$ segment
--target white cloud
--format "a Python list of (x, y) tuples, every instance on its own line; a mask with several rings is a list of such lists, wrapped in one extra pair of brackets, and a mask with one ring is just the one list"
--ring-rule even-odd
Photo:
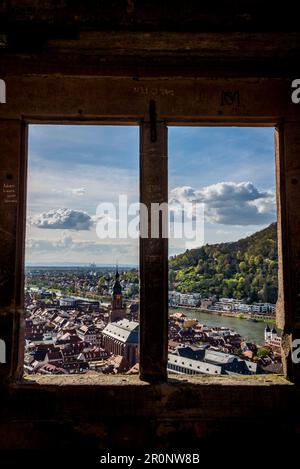
[(56, 250), (63, 250), (72, 248), (74, 244), (73, 239), (70, 235), (63, 233), (59, 239), (51, 241), (46, 239), (26, 238), (26, 247), (29, 251), (33, 251)]
[(73, 195), (82, 196), (85, 194), (85, 188), (83, 187), (79, 187), (81, 188), (76, 188), (70, 189), (70, 190)]
[(275, 209), (276, 205), (276, 197), (274, 193), (270, 192), (263, 198), (259, 198), (248, 203), (251, 205), (255, 206), (258, 212), (258, 213), (263, 214), (273, 213)]
[(64, 193), (73, 195), (78, 196), (82, 196), (84, 195), (86, 191), (84, 187), (79, 187), (81, 188), (67, 188), (61, 189), (53, 188), (52, 191), (53, 192), (57, 194), (64, 194)]
[(91, 216), (87, 213), (83, 211), (63, 208), (53, 209), (43, 213), (35, 215), (29, 218), (29, 224), (39, 228), (48, 229), (57, 229), (84, 230), (89, 230), (93, 224)]
[(33, 238), (26, 238), (26, 248), (29, 253), (50, 252), (56, 252), (77, 251), (79, 252), (84, 251), (90, 251), (95, 252), (95, 248), (101, 247), (96, 241), (88, 240), (76, 240), (70, 235), (64, 232), (63, 232), (60, 237), (52, 240), (47, 239)]
[(100, 165), (98, 166), (89, 165), (89, 166), (80, 165), (58, 172), (56, 168), (50, 165), (46, 167), (40, 162), (30, 168), (28, 180), (28, 208), (31, 215), (50, 210), (54, 207), (67, 207), (76, 210), (81, 210), (94, 214), (99, 203), (104, 202), (117, 202), (119, 194), (127, 194), (128, 198), (130, 202), (138, 200), (138, 174), (136, 170), (121, 168), (108, 168)]
[(275, 194), (271, 191), (261, 191), (254, 186), (251, 182), (242, 182), (238, 183), (232, 182), (221, 182), (196, 190), (188, 186), (178, 187), (172, 190), (170, 194), (170, 204), (178, 203), (183, 204), (189, 202), (205, 203), (205, 217), (208, 222), (226, 225), (258, 225), (273, 222), (276, 216), (276, 205)]
[(26, 255), (27, 261), (32, 262), (75, 262), (85, 263), (90, 262), (107, 263), (109, 264), (114, 263), (117, 259), (121, 259), (124, 264), (138, 264), (138, 247), (137, 243), (133, 244), (126, 242), (123, 244), (115, 244), (99, 243), (99, 241), (89, 240), (81, 240), (75, 239), (64, 231), (60, 237), (52, 240), (29, 237), (26, 240)]

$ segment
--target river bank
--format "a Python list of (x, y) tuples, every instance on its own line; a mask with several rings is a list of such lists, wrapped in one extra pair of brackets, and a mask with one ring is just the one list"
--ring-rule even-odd
[(240, 312), (238, 313), (233, 313), (226, 311), (219, 311), (185, 306), (177, 306), (179, 307), (174, 307), (168, 308), (174, 310), (183, 309), (189, 311), (193, 311), (208, 314), (220, 316), (229, 317), (237, 319), (242, 319), (247, 320), (251, 322), (262, 322), (268, 324), (276, 325), (275, 317), (266, 316), (258, 315), (252, 315)]
[[(235, 315), (229, 315), (227, 311), (225, 315), (218, 311), (210, 312), (212, 311), (195, 308), (179, 308), (169, 308), (169, 313), (171, 314), (180, 311), (184, 311), (184, 312), (188, 318), (195, 318), (201, 323), (213, 327), (227, 327), (235, 331), (248, 341), (256, 343), (258, 345), (264, 345), (264, 336), (265, 322), (260, 321), (254, 322)], [(271, 322), (267, 323), (271, 325)]]

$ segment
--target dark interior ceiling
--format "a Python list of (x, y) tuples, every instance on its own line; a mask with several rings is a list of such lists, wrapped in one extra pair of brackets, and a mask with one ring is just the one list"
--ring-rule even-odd
[(215, 75), (280, 76), (295, 77), (300, 71), (300, 36), (297, 16), (291, 4), (286, 1), (280, 9), (274, 2), (253, 0), (217, 0), (213, 2), (168, 0), (164, 1), (134, 0), (8, 0), (0, 2), (0, 73), (5, 76), (17, 73), (38, 73), (91, 74), (134, 76), (198, 76)]
[(77, 39), (82, 31), (157, 31), (190, 32), (296, 32), (300, 29), (294, 3), (287, 1), (279, 7), (273, 2), (257, 0), (216, 0), (212, 2), (206, 2), (194, 0), (168, 0), (162, 1), (152, 0), (47, 0), (5, 0), (0, 2), (0, 34), (7, 36), (7, 48), (14, 48), (24, 47), (29, 44), (38, 47), (36, 39), (42, 40), (55, 39)]
[(69, 34), (75, 33), (79, 28), (107, 29), (185, 31), (298, 31), (298, 19), (295, 13), (295, 2), (285, 2), (279, 6), (274, 2), (257, 0), (215, 0), (211, 2), (192, 0), (92, 0), (88, 1), (80, 0), (5, 0), (0, 2), (0, 28), (5, 32), (17, 33), (17, 29), (22, 27), (28, 31), (32, 27), (41, 32), (41, 27), (45, 28), (43, 33), (51, 35), (64, 37)]

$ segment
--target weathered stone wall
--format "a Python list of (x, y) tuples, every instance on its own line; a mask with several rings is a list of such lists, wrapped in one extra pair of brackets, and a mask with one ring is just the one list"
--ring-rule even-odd
[[(195, 449), (201, 442), (240, 441), (273, 441), (273, 431), (299, 441), (299, 394), (300, 372), (291, 359), (292, 341), (300, 335), (299, 259), (300, 237), (299, 185), (300, 181), (300, 106), (291, 102), (291, 79), (300, 77), (300, 36), (297, 32), (297, 18), (289, 8), (267, 8), (260, 2), (214, 2), (203, 7), (202, 2), (161, 2), (154, 9), (153, 2), (128, 1), (118, 2), (92, 2), (92, 8), (85, 2), (3, 1), (0, 6), (0, 78), (6, 81), (7, 103), (0, 105), (0, 337), (6, 344), (6, 364), (0, 363), (0, 448), (145, 448), (180, 447), (187, 439)], [(23, 323), (23, 279), (27, 146), (27, 123), (138, 123), (141, 127), (141, 198), (146, 204), (167, 200), (166, 139), (168, 125), (265, 125), (277, 127), (276, 148), (280, 282), (278, 324), (284, 331), (284, 360), (286, 376), (296, 384), (275, 378), (212, 381), (206, 378), (197, 380), (165, 382), (167, 304), (167, 245), (165, 240), (143, 240), (141, 244), (142, 287), (141, 298), (141, 339), (147, 349), (141, 355), (142, 376), (150, 382), (160, 380), (160, 384), (146, 384), (134, 378), (117, 378), (113, 383), (107, 377), (102, 384), (89, 376), (71, 383), (69, 377), (22, 383)], [(151, 138), (150, 102), (154, 102), (156, 139)], [(150, 330), (159, 346), (154, 346), (148, 336)], [(157, 321), (149, 321), (152, 313)]]
[(263, 443), (267, 449), (281, 434), (281, 441), (285, 438), (291, 442), (299, 438), (299, 423), (300, 413), (299, 404), (300, 390), (296, 386), (286, 383), (284, 379), (276, 377), (208, 378), (210, 377), (172, 380), (168, 383), (151, 385), (138, 381), (138, 377), (104, 377), (99, 385), (99, 375), (80, 377), (41, 377), (36, 382), (15, 386), (8, 393), (2, 389), (0, 396), (1, 401), (0, 420), (0, 448), (88, 449), (169, 449), (190, 448), (199, 449), (206, 445), (215, 445), (215, 449), (224, 443), (229, 445), (254, 441)]

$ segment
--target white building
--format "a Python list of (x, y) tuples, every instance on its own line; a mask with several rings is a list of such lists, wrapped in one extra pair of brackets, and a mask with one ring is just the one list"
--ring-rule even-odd
[(255, 304), (251, 305), (251, 311), (255, 313), (270, 313), (275, 314), (276, 306), (276, 305), (268, 303), (253, 303)]
[(186, 306), (195, 307), (199, 306), (201, 298), (201, 295), (198, 293), (182, 293), (174, 291), (170, 291), (169, 294), (169, 305), (172, 306)]

